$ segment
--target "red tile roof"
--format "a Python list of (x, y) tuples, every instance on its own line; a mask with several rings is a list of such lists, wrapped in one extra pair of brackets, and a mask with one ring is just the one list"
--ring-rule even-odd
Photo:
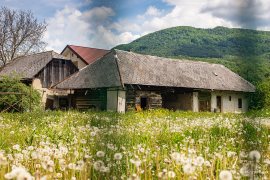
[(109, 52), (110, 52), (109, 50), (101, 49), (86, 47), (71, 45), (67, 45), (64, 50), (63, 50), (61, 54), (65, 51), (66, 48), (70, 48), (71, 50), (72, 51), (88, 64), (90, 64), (96, 60), (100, 58)]

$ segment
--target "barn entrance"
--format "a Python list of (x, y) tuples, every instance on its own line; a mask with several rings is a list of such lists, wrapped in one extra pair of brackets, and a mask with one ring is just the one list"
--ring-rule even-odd
[(199, 92), (198, 101), (199, 99), (199, 111), (202, 112), (211, 111), (211, 93), (209, 92)]
[(48, 109), (53, 110), (54, 108), (54, 100), (52, 99), (47, 98), (46, 101), (45, 105), (45, 109)]
[(148, 102), (147, 97), (141, 97), (140, 100), (140, 104), (142, 109), (145, 110), (147, 107)]
[(218, 112), (222, 112), (222, 97), (221, 96), (217, 96), (216, 98), (217, 106), (217, 110)]
[(66, 97), (63, 97), (59, 98), (59, 108), (62, 109), (68, 109), (69, 105), (68, 98)]

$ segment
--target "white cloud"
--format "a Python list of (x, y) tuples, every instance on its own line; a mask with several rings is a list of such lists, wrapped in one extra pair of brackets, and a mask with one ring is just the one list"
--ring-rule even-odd
[(218, 26), (223, 26), (232, 27), (232, 23), (224, 19), (214, 16), (210, 13), (205, 13), (200, 10), (206, 5), (207, 1), (195, 0), (194, 1), (186, 0), (178, 1), (180, 0), (165, 0), (165, 2), (174, 6), (169, 12), (165, 13), (163, 11), (151, 6), (148, 8), (144, 14), (137, 16), (137, 19), (133, 20), (126, 19), (122, 19), (114, 23), (112, 27), (110, 27), (114, 29), (120, 33), (124, 32), (134, 36), (138, 37), (138, 34), (143, 35), (159, 30), (171, 27), (178, 26), (191, 26), (203, 28), (212, 28)]
[(58, 51), (58, 52), (62, 50), (67, 44), (76, 44), (87, 45), (89, 42), (89, 37), (88, 39), (90, 26), (86, 21), (82, 20), (83, 15), (79, 10), (66, 6), (63, 10), (59, 11), (56, 12), (55, 16), (49, 19), (48, 22), (47, 32), (45, 34), (44, 39), (48, 44), (47, 50), (51, 50), (52, 49)]
[(236, 26), (239, 26), (247, 28), (259, 29), (264, 26), (270, 26), (269, 18), (270, 16), (270, 7), (269, 0), (237, 0), (239, 1), (231, 0), (223, 1), (219, 0), (215, 0), (208, 3), (202, 8), (202, 12), (208, 13), (211, 14), (216, 17), (224, 19), (231, 22)]
[(127, 43), (139, 37), (138, 35), (134, 35), (129, 32), (122, 32), (118, 34), (112, 31), (113, 23), (110, 22), (110, 17), (114, 16), (115, 12), (110, 8), (102, 6), (103, 7), (96, 7), (84, 12), (72, 7), (67, 6), (61, 10), (56, 12), (54, 16), (48, 20), (48, 24), (47, 31), (44, 37), (44, 41), (48, 43), (47, 50), (54, 50), (60, 52), (67, 44), (71, 44), (85, 46), (100, 48), (104, 48), (109, 49), (115, 46), (116, 44)]
[[(212, 28), (217, 26), (236, 27), (242, 27), (254, 25), (259, 29), (268, 30), (270, 26), (270, 22), (267, 21), (270, 17), (270, 4), (265, 0), (241, 0), (237, 1), (233, 0), (191, 0), (162, 0), (166, 3), (170, 4), (173, 7), (168, 12), (150, 5), (145, 12), (140, 15), (135, 16), (131, 18), (123, 18), (116, 20), (113, 19), (116, 14), (111, 8), (103, 6), (101, 7), (96, 7), (86, 11), (79, 11), (76, 7), (72, 8), (68, 6), (54, 14), (56, 15), (49, 20), (49, 26), (45, 38), (49, 44), (48, 48), (60, 50), (67, 44), (75, 44), (93, 47), (104, 48), (111, 48), (119, 44), (128, 43), (145, 34), (166, 28), (177, 26), (190, 26), (204, 28)], [(255, 19), (256, 24), (252, 23)]]

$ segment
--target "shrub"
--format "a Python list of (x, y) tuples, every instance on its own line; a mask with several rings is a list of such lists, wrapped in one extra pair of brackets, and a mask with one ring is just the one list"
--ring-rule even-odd
[(7, 77), (9, 76), (2, 76), (0, 81), (0, 92), (8, 93), (6, 94), (0, 94), (0, 111), (4, 110), (10, 112), (26, 111), (40, 109), (41, 107), (41, 97), (39, 92), (35, 90), (31, 87), (21, 82), (19, 77), (17, 76)]
[(256, 91), (255, 93), (250, 95), (250, 104), (252, 109), (270, 109), (270, 78), (267, 78), (265, 79), (259, 83), (258, 84), (256, 87)]

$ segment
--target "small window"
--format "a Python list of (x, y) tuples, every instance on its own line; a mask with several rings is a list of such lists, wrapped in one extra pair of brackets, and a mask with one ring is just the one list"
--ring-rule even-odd
[(229, 101), (231, 101), (231, 96), (229, 96)]
[(241, 109), (242, 107), (242, 99), (240, 97), (238, 100), (238, 108)]

